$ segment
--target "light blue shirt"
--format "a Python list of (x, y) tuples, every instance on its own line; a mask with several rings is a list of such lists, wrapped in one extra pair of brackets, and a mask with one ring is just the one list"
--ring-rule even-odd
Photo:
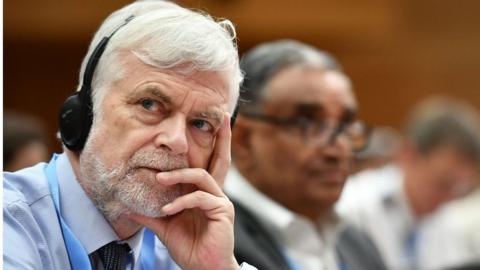
[[(5, 269), (71, 269), (65, 244), (45, 172), (46, 163), (41, 163), (35, 166), (13, 173), (4, 173), (4, 265)], [(93, 269), (102, 270), (102, 266), (95, 252), (102, 246), (110, 242), (120, 240), (115, 232), (81, 187), (76, 179), (69, 161), (66, 155), (62, 154), (57, 158), (56, 171), (59, 184), (60, 196), (61, 214), (68, 226), (87, 252), (91, 260)], [(170, 257), (166, 247), (155, 237), (155, 264), (162, 270), (173, 270), (180, 269)], [(143, 230), (142, 230), (126, 241), (132, 250), (127, 269), (140, 270), (139, 258), (143, 237)]]

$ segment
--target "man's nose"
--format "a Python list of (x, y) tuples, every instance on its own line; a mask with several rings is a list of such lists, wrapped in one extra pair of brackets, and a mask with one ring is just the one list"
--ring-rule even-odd
[(165, 118), (159, 125), (158, 128), (158, 133), (155, 138), (155, 146), (161, 148), (165, 149), (174, 155), (184, 154), (188, 152), (187, 131), (187, 125), (185, 117), (180, 114)]

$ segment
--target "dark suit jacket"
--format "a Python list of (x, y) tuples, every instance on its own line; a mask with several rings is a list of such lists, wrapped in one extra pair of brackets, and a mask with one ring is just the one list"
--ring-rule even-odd
[[(256, 267), (260, 270), (292, 270), (289, 266), (282, 252), (282, 248), (274, 237), (259, 221), (251, 212), (239, 203), (232, 200), (235, 207), (235, 247), (234, 251), (236, 258), (239, 263), (246, 262)], [(347, 226), (339, 235), (338, 241), (336, 245), (338, 257), (348, 266), (349, 270), (382, 270), (386, 269), (375, 246), (366, 235), (359, 230), (351, 226)]]
[(474, 264), (470, 264), (456, 267), (452, 268), (448, 268), (448, 270), (480, 270), (480, 263), (472, 263)]

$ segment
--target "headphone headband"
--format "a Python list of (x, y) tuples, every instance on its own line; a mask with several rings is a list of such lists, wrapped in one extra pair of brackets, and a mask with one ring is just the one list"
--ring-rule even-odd
[(83, 76), (80, 90), (75, 93), (66, 99), (60, 111), (59, 120), (60, 133), (62, 141), (67, 148), (73, 151), (78, 151), (82, 150), (87, 138), (93, 121), (92, 86), (92, 82), (95, 71), (99, 61), (111, 37), (121, 28), (130, 22), (135, 16), (131, 15), (108, 36), (103, 37), (97, 46), (96, 46), (87, 62)]

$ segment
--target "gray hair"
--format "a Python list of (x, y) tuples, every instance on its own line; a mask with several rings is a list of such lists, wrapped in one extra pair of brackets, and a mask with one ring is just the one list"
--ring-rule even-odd
[(195, 71), (217, 71), (230, 75), (230, 99), (229, 110), (233, 111), (239, 93), (239, 86), (243, 78), (239, 66), (238, 51), (235, 43), (236, 35), (234, 27), (229, 20), (221, 20), (217, 22), (210, 16), (189, 10), (167, 1), (157, 0), (136, 1), (112, 13), (101, 25), (90, 44), (88, 52), (82, 63), (79, 79), (81, 84), (87, 62), (94, 49), (103, 37), (108, 36), (129, 17), (133, 15), (133, 20), (118, 30), (109, 42), (97, 66), (92, 83), (93, 114), (100, 112), (99, 107), (107, 89), (113, 82), (125, 76), (123, 68), (118, 56), (121, 51), (130, 51), (146, 64), (162, 69), (173, 69), (177, 72), (185, 74)]
[(473, 160), (480, 161), (480, 117), (473, 107), (466, 103), (449, 98), (443, 97), (434, 97), (427, 100), (419, 104), (412, 114), (407, 125), (407, 133), (408, 138), (421, 153), (427, 154), (431, 151), (439, 146), (444, 145), (452, 146)]
[(243, 57), (240, 64), (245, 76), (241, 89), (240, 98), (242, 104), (239, 111), (252, 109), (256, 107), (263, 97), (264, 87), (275, 74), (283, 68), (290, 66), (309, 66), (316, 67), (327, 70), (341, 71), (341, 67), (334, 57), (328, 53), (303, 43), (293, 40), (280, 40), (272, 42), (264, 43), (247, 52)]

